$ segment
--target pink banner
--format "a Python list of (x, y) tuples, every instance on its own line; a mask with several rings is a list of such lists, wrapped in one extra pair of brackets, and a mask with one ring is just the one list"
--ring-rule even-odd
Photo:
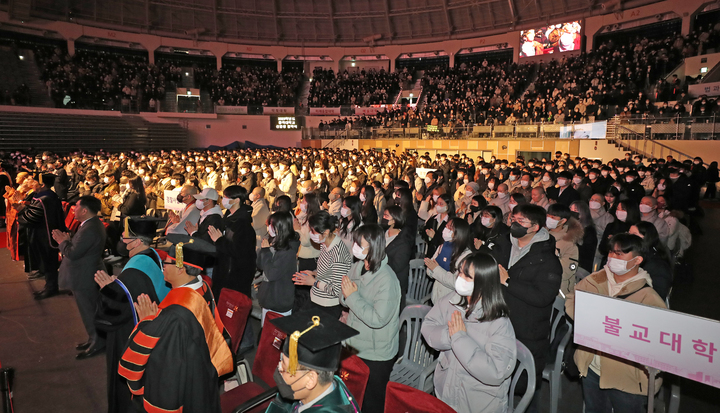
[(354, 112), (356, 116), (375, 116), (378, 112), (382, 112), (386, 111), (384, 106), (382, 107), (356, 107), (354, 108)]
[(267, 107), (263, 107), (263, 114), (266, 115), (294, 115), (295, 113), (295, 108), (293, 107), (269, 107), (265, 106)]
[(339, 107), (336, 107), (332, 108), (310, 108), (309, 114), (312, 116), (339, 116), (341, 113), (341, 108)]

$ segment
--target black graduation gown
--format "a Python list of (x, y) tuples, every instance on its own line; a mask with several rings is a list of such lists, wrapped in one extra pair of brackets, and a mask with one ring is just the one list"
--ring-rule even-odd
[[(117, 373), (119, 363), (135, 324), (133, 317), (132, 304), (128, 300), (127, 295), (117, 283), (112, 283), (101, 289), (99, 306), (96, 315), (96, 328), (107, 333), (106, 346), (108, 406), (108, 413), (121, 413), (134, 412), (131, 401), (131, 394), (128, 388), (126, 380)], [(137, 299), (140, 294), (147, 294), (153, 302), (160, 303), (151, 279), (143, 272), (134, 268), (130, 268), (123, 271), (118, 278), (128, 289), (134, 303)], [(138, 253), (151, 257), (162, 269), (162, 263), (157, 260), (157, 255), (149, 249)]]

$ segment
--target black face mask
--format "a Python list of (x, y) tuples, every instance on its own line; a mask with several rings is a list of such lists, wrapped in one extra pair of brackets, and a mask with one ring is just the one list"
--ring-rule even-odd
[(388, 220), (384, 218), (382, 218), (380, 224), (381, 228), (385, 231), (387, 231), (390, 229), (390, 225)]
[(475, 213), (481, 210), (481, 208), (478, 204), (478, 206), (471, 205), (470, 208), (471, 212)]
[(527, 235), (529, 229), (525, 227), (514, 221), (511, 225), (510, 230), (510, 234), (515, 238), (521, 238), (526, 235)]
[(116, 249), (119, 255), (125, 257), (129, 257), (130, 253), (126, 245), (121, 239), (116, 246)]
[(182, 194), (178, 194), (177, 196), (177, 200), (179, 203), (183, 203), (184, 198)]
[(297, 379), (291, 384), (287, 384), (282, 376), (276, 368), (273, 375), (273, 378), (277, 386), (279, 394), (285, 399), (290, 400), (296, 400), (294, 395), (295, 391), (292, 388), (292, 384), (294, 384), (307, 374), (307, 372), (302, 376)]

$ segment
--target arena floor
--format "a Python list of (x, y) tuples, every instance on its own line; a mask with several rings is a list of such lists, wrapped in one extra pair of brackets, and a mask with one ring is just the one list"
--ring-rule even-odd
[[(50, 411), (61, 413), (93, 413), (106, 411), (106, 376), (105, 357), (101, 356), (82, 361), (75, 361), (75, 345), (87, 338), (72, 296), (64, 295), (38, 302), (32, 299), (32, 292), (42, 288), (43, 281), (28, 281), (20, 263), (11, 261), (8, 250), (2, 249), (0, 255), (0, 300), (0, 365), (15, 368), (14, 397), (16, 413), (42, 413)], [(704, 234), (696, 237), (688, 256), (695, 269), (695, 282), (675, 285), (671, 305), (674, 309), (692, 314), (720, 320), (720, 307), (717, 302), (720, 291), (720, 279), (717, 275), (717, 269), (720, 264), (716, 247), (720, 244), (720, 203), (705, 204), (706, 216), (699, 222)], [(680, 412), (713, 413), (720, 411), (720, 390), (688, 380), (681, 380), (681, 397)], [(582, 412), (581, 385), (565, 379), (563, 385), (563, 399), (560, 404), (560, 413)], [(540, 412), (548, 412), (548, 385), (544, 382)]]

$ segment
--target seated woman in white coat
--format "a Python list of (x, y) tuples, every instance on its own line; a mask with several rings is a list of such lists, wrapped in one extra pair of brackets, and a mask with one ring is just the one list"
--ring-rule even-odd
[(427, 268), (427, 275), (435, 280), (432, 290), (431, 299), (434, 304), (454, 289), (455, 281), (461, 260), (471, 253), (472, 237), (469, 224), (461, 218), (456, 217), (449, 220), (442, 233), (443, 243), (436, 251), (432, 258), (425, 258), (424, 261)]
[(505, 413), (508, 408), (508, 396), (512, 373), (515, 369), (517, 352), (515, 334), (508, 316), (508, 308), (502, 295), (498, 265), (492, 256), (484, 253), (472, 253), (459, 264), (459, 274), (456, 280), (455, 290), (436, 303), (424, 320), (421, 330), (424, 338), (430, 346), (441, 352), (434, 376), (435, 392), (438, 398), (460, 413)]

